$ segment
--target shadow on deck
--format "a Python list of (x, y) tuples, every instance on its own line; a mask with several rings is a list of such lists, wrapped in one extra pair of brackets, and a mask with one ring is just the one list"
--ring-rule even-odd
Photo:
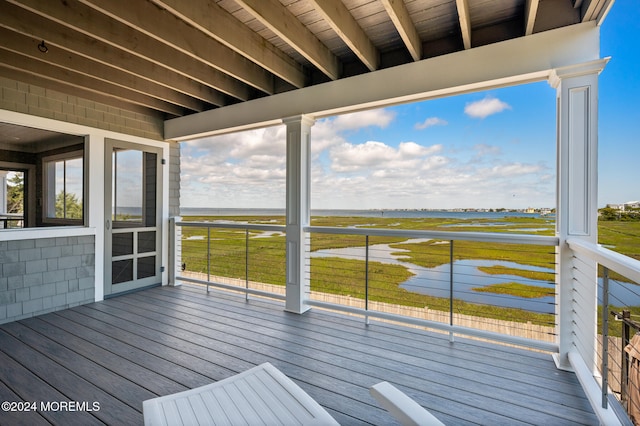
[[(255, 298), (247, 302), (240, 295), (213, 291), (208, 296), (203, 288), (185, 285), (181, 287), (160, 287), (0, 326), (0, 401), (35, 402), (36, 412), (0, 412), (0, 424), (142, 424), (142, 401), (217, 381), (267, 361), (285, 373), (322, 405), (342, 424), (393, 424), (394, 420), (370, 396), (368, 387), (381, 381), (391, 382), (429, 410), (444, 423), (454, 425), (481, 424), (489, 425), (548, 424), (556, 425), (599, 424), (574, 374), (556, 369), (550, 355), (460, 338), (449, 344), (448, 336), (376, 322), (366, 327), (361, 319), (315, 309), (302, 315), (284, 312), (282, 303)], [(63, 406), (66, 401), (73, 401), (76, 406)]]

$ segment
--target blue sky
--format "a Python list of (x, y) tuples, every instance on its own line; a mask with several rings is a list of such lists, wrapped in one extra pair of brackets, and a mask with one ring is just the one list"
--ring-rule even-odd
[[(555, 207), (555, 91), (545, 81), (532, 84), (409, 104), (318, 120), (312, 128), (312, 209), (340, 208), (349, 209), (387, 208), (506, 208)], [(599, 206), (640, 199), (640, 111), (637, 106), (640, 95), (640, 66), (637, 43), (640, 38), (640, 5), (637, 0), (617, 0), (601, 28), (601, 56), (613, 58), (600, 76), (599, 131)], [(269, 128), (182, 143), (182, 205), (186, 207), (281, 208), (285, 206), (285, 135), (283, 126)]]

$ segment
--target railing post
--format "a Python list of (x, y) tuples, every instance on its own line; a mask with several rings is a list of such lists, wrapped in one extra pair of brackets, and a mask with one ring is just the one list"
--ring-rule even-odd
[(180, 284), (177, 279), (181, 265), (181, 234), (179, 230), (179, 226), (177, 224), (182, 218), (178, 216), (169, 218), (169, 233), (170, 237), (169, 256), (169, 268), (168, 284), (171, 286), (179, 286)]
[(207, 226), (207, 293), (209, 292), (209, 288), (210, 276), (210, 262), (211, 258), (210, 251), (210, 240), (211, 242), (210, 234), (210, 230), (211, 230), (210, 226)]
[(609, 321), (608, 317), (609, 293), (609, 273), (608, 268), (603, 267), (603, 286), (602, 319), (602, 365), (601, 369), (602, 373), (602, 408), (607, 409), (608, 405), (608, 349)]
[[(245, 286), (248, 291), (249, 288), (249, 230), (250, 229), (246, 228), (245, 233)], [(248, 301), (249, 299), (249, 293), (245, 291), (245, 300)]]
[[(369, 235), (366, 235), (365, 238), (365, 311), (369, 311), (368, 301), (369, 303), (369, 278), (368, 274), (369, 268)], [(365, 324), (369, 326), (369, 316), (365, 314)]]
[[(449, 306), (450, 326), (453, 326), (454, 321), (453, 317), (454, 303), (453, 293), (454, 289), (454, 277), (453, 273), (454, 265), (454, 240), (450, 240), (450, 295)], [(450, 342), (454, 343), (454, 333), (450, 330), (449, 337)]]
[(629, 323), (625, 320), (630, 318), (630, 310), (622, 310), (622, 339), (621, 362), (621, 400), (628, 412), (628, 378), (629, 354), (623, 349), (629, 344), (630, 336), (630, 328)]

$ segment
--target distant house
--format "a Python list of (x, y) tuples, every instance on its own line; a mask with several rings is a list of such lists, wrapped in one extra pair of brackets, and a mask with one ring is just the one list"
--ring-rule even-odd
[(625, 203), (619, 204), (607, 204), (607, 207), (610, 208), (622, 211), (627, 211), (633, 209), (639, 209), (640, 207), (640, 201), (630, 201)]

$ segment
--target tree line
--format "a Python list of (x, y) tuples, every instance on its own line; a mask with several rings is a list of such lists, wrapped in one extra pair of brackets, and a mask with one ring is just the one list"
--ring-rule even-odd
[(640, 221), (640, 208), (630, 208), (623, 211), (609, 207), (606, 207), (598, 210), (599, 214), (599, 220), (606, 221)]

